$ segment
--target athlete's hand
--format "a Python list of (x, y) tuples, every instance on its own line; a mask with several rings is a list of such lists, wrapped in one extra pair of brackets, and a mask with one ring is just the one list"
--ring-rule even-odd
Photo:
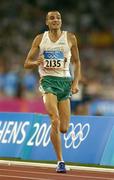
[(35, 62), (36, 65), (38, 66), (44, 62), (44, 56), (42, 55), (43, 56), (39, 56), (37, 60)]
[(72, 94), (74, 94), (78, 93), (79, 89), (78, 84), (77, 84), (73, 82), (71, 86), (71, 90)]

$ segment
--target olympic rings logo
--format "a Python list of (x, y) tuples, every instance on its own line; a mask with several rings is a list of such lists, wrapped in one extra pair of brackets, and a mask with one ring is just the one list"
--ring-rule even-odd
[(44, 55), (45, 59), (64, 59), (63, 54), (64, 53), (57, 52), (59, 53), (55, 52), (57, 53), (51, 52), (53, 53), (45, 53)]
[(56, 55), (52, 54), (48, 54), (48, 58), (51, 59), (56, 59), (57, 58)]
[(66, 133), (68, 134), (64, 134), (65, 146), (66, 148), (70, 148), (72, 147), (73, 149), (77, 149), (81, 144), (87, 137), (89, 135), (90, 129), (90, 125), (87, 123), (83, 125), (80, 123), (79, 123), (75, 125), (72, 123), (70, 123), (70, 128), (69, 128), (70, 130)]

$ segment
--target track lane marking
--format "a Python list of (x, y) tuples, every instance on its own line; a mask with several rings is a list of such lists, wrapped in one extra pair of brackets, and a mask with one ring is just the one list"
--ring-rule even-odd
[(16, 178), (23, 179), (27, 178), (27, 180), (55, 180), (53, 179), (48, 178), (50, 179), (43, 178), (31, 177), (24, 176), (20, 176), (6, 175), (0, 175), (0, 177), (12, 178)]
[[(95, 179), (99, 179), (103, 178), (103, 180), (114, 180), (114, 178), (101, 176), (93, 176), (89, 175), (91, 176), (87, 175), (83, 176), (84, 175), (78, 175), (64, 174), (59, 174), (55, 172), (56, 173), (50, 173), (42, 172), (28, 171), (16, 170), (2, 169), (0, 169), (2, 171), (6, 171), (7, 170), (7, 172), (11, 172), (24, 173), (28, 173), (33, 175), (34, 174), (39, 175), (37, 174), (44, 175), (57, 176), (61, 176), (59, 175), (66, 177), (64, 176), (69, 177), (77, 177), (82, 178)], [(45, 180), (49, 180), (47, 179), (49, 178), (45, 179)]]

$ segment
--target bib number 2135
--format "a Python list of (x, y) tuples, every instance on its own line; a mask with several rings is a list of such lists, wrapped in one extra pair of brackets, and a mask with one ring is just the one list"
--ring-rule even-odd
[(57, 60), (53, 59), (54, 60), (45, 60), (45, 67), (48, 68), (57, 68), (61, 67), (61, 60)]
[(64, 61), (64, 57), (63, 52), (59, 51), (45, 51), (44, 54), (44, 60), (45, 58), (44, 63), (44, 67), (47, 68), (62, 68), (63, 66)]

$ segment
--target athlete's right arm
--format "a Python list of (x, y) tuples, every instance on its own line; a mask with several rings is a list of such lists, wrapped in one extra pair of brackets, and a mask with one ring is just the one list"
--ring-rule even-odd
[(42, 56), (38, 56), (39, 52), (39, 46), (42, 39), (42, 34), (37, 36), (36, 37), (33, 41), (31, 48), (28, 54), (24, 64), (24, 68), (26, 68), (30, 69), (38, 66), (43, 62), (43, 57)]

